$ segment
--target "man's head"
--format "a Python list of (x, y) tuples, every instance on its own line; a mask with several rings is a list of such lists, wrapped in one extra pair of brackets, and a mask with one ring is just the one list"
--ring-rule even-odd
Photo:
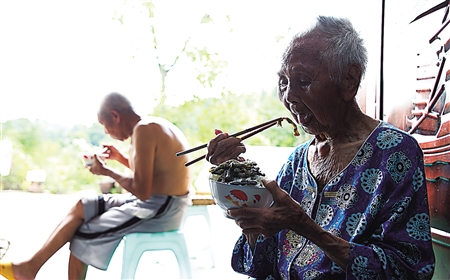
[(315, 25), (307, 31), (297, 34), (292, 40), (283, 55), (279, 76), (278, 94), (281, 101), (295, 119), (307, 133), (316, 135), (321, 134), (334, 134), (338, 131), (346, 113), (358, 107), (355, 98), (365, 71), (367, 62), (367, 51), (363, 45), (363, 41), (348, 20), (319, 16)]
[(118, 93), (110, 93), (104, 97), (98, 112), (98, 119), (99, 123), (103, 125), (105, 130), (105, 133), (110, 135), (112, 138), (123, 141), (130, 137), (132, 133), (133, 128), (139, 119), (139, 116), (136, 115), (132, 107), (130, 102), (127, 98), (122, 95)]

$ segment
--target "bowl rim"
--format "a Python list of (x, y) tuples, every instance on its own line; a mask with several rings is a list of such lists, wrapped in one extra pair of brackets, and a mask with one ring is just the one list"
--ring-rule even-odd
[(223, 182), (220, 182), (213, 179), (209, 178), (209, 182), (210, 181), (230, 187), (242, 188), (247, 189), (264, 189), (268, 190), (267, 189), (261, 182), (259, 185), (236, 185)]

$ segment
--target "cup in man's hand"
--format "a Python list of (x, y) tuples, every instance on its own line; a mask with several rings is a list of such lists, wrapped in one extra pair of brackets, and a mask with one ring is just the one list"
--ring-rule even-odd
[(94, 160), (95, 154), (88, 154), (86, 153), (82, 155), (82, 160), (86, 167), (87, 166), (92, 166), (94, 164), (95, 158)]

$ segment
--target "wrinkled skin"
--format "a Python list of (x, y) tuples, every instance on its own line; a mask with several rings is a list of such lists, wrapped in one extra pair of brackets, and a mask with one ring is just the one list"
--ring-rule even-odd
[[(286, 228), (292, 223), (292, 219), (298, 220), (299, 218), (302, 224), (307, 217), (302, 208), (296, 201), (292, 200), (288, 194), (284, 190), (280, 189), (275, 181), (271, 180), (263, 180), (263, 183), (268, 190), (272, 193), (274, 200), (274, 204), (269, 208), (251, 208), (247, 207), (239, 209), (233, 209), (228, 211), (229, 215), (234, 218), (237, 218), (236, 223), (243, 229), (243, 233), (248, 236), (252, 234), (262, 234), (266, 237), (269, 237), (275, 234), (282, 229)], [(259, 219), (254, 217), (259, 215)]]
[[(355, 97), (361, 81), (361, 67), (356, 64), (351, 64), (344, 70), (341, 82), (337, 83), (331, 80), (327, 66), (320, 63), (318, 59), (320, 49), (324, 47), (320, 39), (320, 33), (303, 39), (302, 45), (284, 59), (279, 72), (278, 97), (297, 123), (302, 127), (304, 131), (315, 137), (308, 150), (308, 159), (310, 171), (315, 178), (320, 192), (327, 183), (331, 179), (344, 169), (355, 155), (373, 129), (378, 125), (378, 121), (366, 115), (359, 109)], [(263, 181), (264, 185), (272, 194), (275, 203), (269, 208), (250, 208), (230, 209), (227, 214), (235, 219), (236, 223), (242, 230), (249, 244), (253, 248), (259, 234), (269, 237), (284, 229), (292, 230), (313, 242), (318, 246), (336, 263), (345, 270), (348, 261), (350, 250), (350, 244), (346, 241), (327, 232), (316, 223), (304, 212), (303, 208), (284, 191), (278, 185), (276, 181)], [(218, 135), (208, 143), (208, 151), (206, 158), (213, 164), (219, 164), (227, 160), (238, 158), (240, 154), (245, 152), (245, 146), (240, 139), (219, 131)]]
[[(278, 185), (276, 181), (272, 180), (262, 180), (263, 184), (272, 194), (274, 202), (270, 208), (241, 208), (229, 209), (226, 214), (235, 219), (237, 225), (242, 228), (242, 232), (246, 237), (249, 244), (253, 249), (259, 234), (269, 237), (284, 229), (290, 229), (304, 236), (316, 244), (324, 250), (331, 259), (344, 268), (347, 262), (350, 248), (348, 242), (337, 237), (324, 230), (311, 219), (305, 212), (298, 202), (294, 200), (283, 190)], [(209, 142), (207, 158), (214, 164), (219, 164), (227, 160), (237, 158), (241, 151), (246, 151), (240, 139), (234, 137), (230, 137), (225, 133), (221, 133)]]
[(228, 133), (218, 132), (217, 136), (212, 140), (208, 143), (208, 152), (206, 158), (210, 162), (217, 165), (230, 159), (237, 159), (241, 153), (245, 153), (246, 149), (244, 145), (239, 138), (233, 137), (229, 137)]

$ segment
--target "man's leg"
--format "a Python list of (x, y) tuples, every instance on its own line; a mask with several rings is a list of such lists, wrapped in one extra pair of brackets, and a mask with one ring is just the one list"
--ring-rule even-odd
[(72, 254), (70, 254), (69, 262), (68, 279), (78, 279), (83, 280), (86, 278), (87, 270), (88, 266), (82, 262)]
[[(20, 263), (13, 264), (12, 270), (16, 279), (34, 279), (38, 272), (45, 262), (63, 246), (72, 239), (76, 231), (84, 221), (84, 211), (82, 201), (78, 201), (49, 237), (45, 244), (28, 260)], [(83, 274), (81, 270), (78, 275), (82, 276)], [(71, 269), (76, 273), (76, 268)], [(78, 265), (75, 267), (79, 268), (82, 267)]]

